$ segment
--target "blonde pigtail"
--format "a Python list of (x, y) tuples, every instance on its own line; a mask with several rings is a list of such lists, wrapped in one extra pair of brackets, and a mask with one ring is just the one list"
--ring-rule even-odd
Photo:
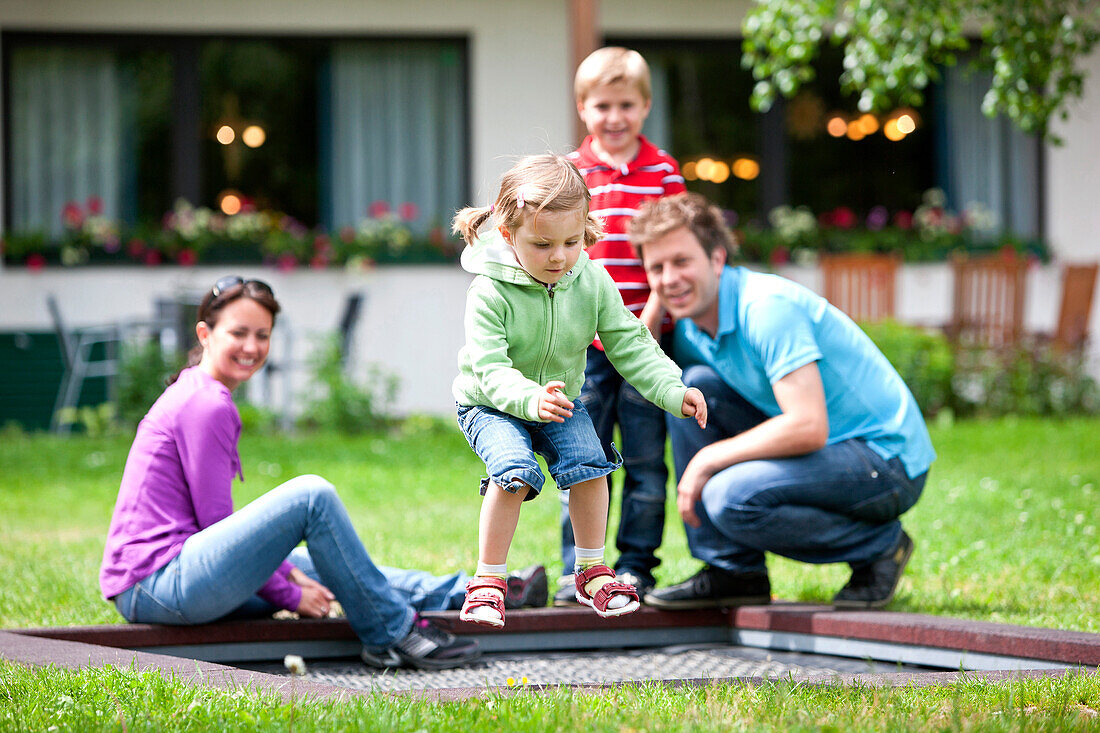
[(476, 239), (479, 232), (485, 223), (492, 217), (493, 211), (492, 207), (466, 207), (456, 213), (453, 222), (452, 231), (463, 238), (467, 245), (472, 244)]

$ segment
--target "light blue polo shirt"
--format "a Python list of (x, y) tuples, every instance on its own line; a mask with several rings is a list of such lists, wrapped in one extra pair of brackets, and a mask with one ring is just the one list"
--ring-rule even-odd
[(805, 287), (781, 277), (728, 266), (722, 272), (718, 298), (720, 323), (713, 339), (687, 318), (678, 322), (675, 334), (675, 353), (681, 365), (704, 364), (714, 369), (725, 382), (770, 418), (781, 413), (771, 386), (790, 372), (816, 361), (824, 388), (829, 425), (828, 445), (854, 438), (864, 440), (886, 460), (898, 456), (911, 479), (925, 472), (936, 456), (916, 400), (900, 376), (866, 334), (842, 312)]

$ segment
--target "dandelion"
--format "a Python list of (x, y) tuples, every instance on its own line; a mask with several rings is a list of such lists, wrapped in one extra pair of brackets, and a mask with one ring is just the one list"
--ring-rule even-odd
[(306, 666), (302, 657), (298, 655), (286, 655), (284, 658), (284, 666), (290, 673), (297, 676), (301, 676), (306, 674)]
[(512, 677), (508, 677), (506, 680), (506, 684), (510, 687), (512, 687), (516, 684), (516, 680)]

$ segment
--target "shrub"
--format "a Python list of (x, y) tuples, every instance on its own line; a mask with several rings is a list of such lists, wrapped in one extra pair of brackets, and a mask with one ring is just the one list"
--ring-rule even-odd
[(950, 343), (941, 332), (904, 325), (893, 320), (860, 324), (899, 373), (912, 392), (923, 413), (931, 417), (944, 408), (953, 406), (952, 381), (954, 370), (954, 357)]
[(1100, 413), (1100, 389), (1087, 372), (1082, 354), (1061, 354), (1037, 339), (1028, 339), (1013, 347), (997, 349), (975, 344), (952, 344), (941, 332), (888, 321), (860, 324), (906, 382), (924, 414), (931, 417), (946, 410), (949, 415), (970, 416), (1034, 415), (1045, 416)]
[(391, 420), (386, 411), (397, 391), (399, 380), (395, 375), (385, 373), (380, 367), (373, 365), (368, 368), (365, 381), (361, 384), (351, 378), (345, 371), (341, 343), (337, 334), (319, 342), (310, 359), (312, 393), (298, 422), (301, 426), (311, 428), (330, 428), (349, 433), (358, 433), (387, 426)]

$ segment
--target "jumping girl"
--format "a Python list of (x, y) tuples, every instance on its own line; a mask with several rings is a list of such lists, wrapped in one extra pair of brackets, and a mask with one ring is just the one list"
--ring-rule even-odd
[(665, 356), (645, 326), (625, 308), (612, 278), (583, 251), (599, 237), (600, 224), (589, 212), (590, 193), (578, 169), (564, 156), (547, 154), (525, 157), (502, 177), (499, 193), (492, 207), (463, 209), (455, 217), (453, 230), (467, 241), (461, 265), (476, 276), (468, 292), (465, 319), (466, 342), (459, 355), (459, 374), (453, 385), (460, 425), (474, 451), (485, 463), (488, 475), (481, 483), (482, 505), (479, 524), (479, 559), (476, 575), (468, 584), (460, 619), (496, 628), (504, 626), (505, 565), (523, 501), (537, 497), (545, 480), (534, 454), (542, 455), (559, 489), (570, 491), (569, 512), (576, 541), (576, 598), (605, 618), (630, 613), (640, 607), (636, 588), (618, 581), (603, 559), (608, 506), (607, 476), (623, 462), (614, 447), (607, 456), (582, 403), (574, 402), (583, 384), (587, 348), (598, 335), (612, 364), (643, 396), (673, 415), (693, 418), (705, 428), (707, 412), (702, 392), (683, 386), (679, 368)]

